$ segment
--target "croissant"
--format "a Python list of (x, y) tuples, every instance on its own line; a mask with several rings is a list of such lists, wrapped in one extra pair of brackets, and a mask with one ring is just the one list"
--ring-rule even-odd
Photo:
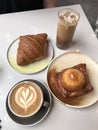
[(42, 34), (30, 35), (20, 36), (19, 39), (19, 45), (17, 51), (17, 64), (21, 66), (27, 65), (43, 58), (46, 57), (47, 47), (48, 44), (47, 35), (46, 33), (40, 33)]

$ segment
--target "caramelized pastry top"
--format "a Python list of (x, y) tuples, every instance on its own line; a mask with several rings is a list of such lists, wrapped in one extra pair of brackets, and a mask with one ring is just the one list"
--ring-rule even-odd
[(84, 85), (86, 81), (84, 74), (79, 70), (72, 68), (65, 70), (62, 72), (61, 73), (59, 77), (59, 84), (63, 85), (61, 86), (65, 88), (63, 89), (66, 89), (70, 91), (75, 91), (76, 89), (76, 91), (82, 88)]

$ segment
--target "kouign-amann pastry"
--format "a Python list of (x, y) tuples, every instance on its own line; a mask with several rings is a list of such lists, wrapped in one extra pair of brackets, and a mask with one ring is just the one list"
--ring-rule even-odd
[(57, 72), (56, 69), (57, 68), (55, 68), (49, 72), (48, 76), (48, 80), (50, 87), (55, 94), (56, 91), (56, 94), (61, 95), (65, 98), (78, 97), (82, 95), (86, 95), (84, 94), (91, 92), (93, 89), (92, 85), (90, 83), (88, 73), (86, 68), (86, 64), (85, 63), (81, 64), (83, 63), (79, 64), (75, 66), (68, 68), (64, 69), (60, 72)]
[(81, 88), (85, 85), (86, 81), (84, 74), (79, 70), (78, 69), (70, 68), (68, 69), (67, 69), (61, 72), (58, 78), (58, 79), (60, 86), (67, 90), (72, 92), (73, 91), (77, 91), (81, 89), (83, 89)]
[(58, 79), (58, 83), (60, 88), (60, 90), (63, 96), (68, 97), (74, 97), (83, 95), (93, 90), (93, 88), (90, 83), (88, 75), (86, 68), (86, 64), (79, 64), (75, 66), (74, 67), (65, 69), (59, 73), (57, 79)]
[(19, 45), (17, 51), (17, 64), (21, 66), (27, 65), (33, 62), (41, 59), (45, 57), (46, 57), (47, 47), (48, 44), (47, 35), (46, 33), (40, 33), (42, 34), (30, 35), (20, 36), (19, 39)]

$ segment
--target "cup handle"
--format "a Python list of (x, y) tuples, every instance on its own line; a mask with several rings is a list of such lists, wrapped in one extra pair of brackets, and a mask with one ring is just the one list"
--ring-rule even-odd
[(44, 101), (43, 103), (43, 107), (49, 107), (50, 105), (51, 104), (47, 101)]

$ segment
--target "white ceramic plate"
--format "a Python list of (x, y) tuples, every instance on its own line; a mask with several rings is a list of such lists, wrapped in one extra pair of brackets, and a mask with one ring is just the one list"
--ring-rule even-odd
[(31, 64), (24, 66), (20, 67), (22, 66), (17, 65), (16, 57), (17, 53), (18, 44), (19, 40), (19, 38), (18, 38), (14, 40), (10, 45), (7, 52), (7, 57), (8, 61), (11, 66), (12, 67), (16, 70), (22, 73), (27, 74), (37, 73), (37, 72), (41, 71), (47, 67), (47, 66), (50, 62), (53, 57), (53, 47), (51, 43), (49, 42), (47, 51), (47, 55), (46, 58), (43, 59), (38, 61), (34, 62)]
[[(47, 82), (50, 90), (54, 97), (62, 103), (66, 105), (71, 107), (80, 108), (87, 107), (95, 103), (98, 99), (98, 64), (92, 59), (88, 56), (84, 54), (76, 52), (67, 52), (69, 53), (65, 53), (55, 58), (50, 64), (48, 68), (47, 75)], [(76, 104), (74, 103), (75, 104), (66, 103), (66, 101), (64, 101), (64, 96), (63, 98), (60, 94), (60, 96), (58, 96), (58, 92), (54, 92), (53, 87), (54, 86), (49, 86), (49, 81), (48, 77), (49, 71), (56, 68), (56, 71), (59, 72), (66, 68), (72, 67), (78, 64), (82, 63), (86, 63), (87, 67), (87, 70), (90, 82), (94, 89), (94, 90), (87, 94), (86, 94), (83, 96), (78, 97), (74, 98), (74, 102), (76, 99), (77, 103)]]

